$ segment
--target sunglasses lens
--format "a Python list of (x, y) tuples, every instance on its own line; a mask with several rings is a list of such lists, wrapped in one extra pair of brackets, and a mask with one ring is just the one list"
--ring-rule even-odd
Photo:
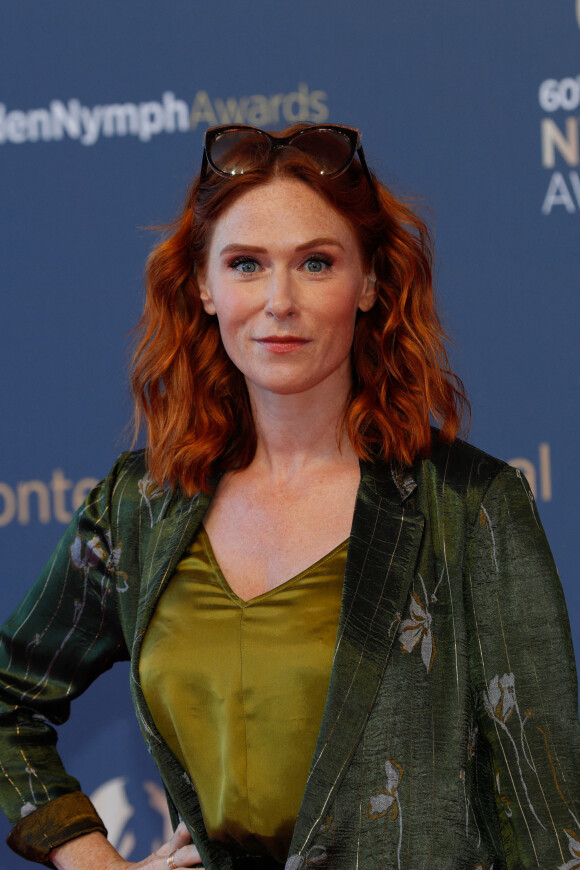
[(274, 150), (287, 147), (298, 150), (307, 157), (320, 174), (331, 177), (344, 171), (353, 159), (357, 144), (356, 138), (351, 138), (346, 132), (318, 127), (297, 132), (286, 140), (282, 139), (280, 146), (276, 145), (276, 136), (272, 142), (268, 135), (259, 129), (225, 129), (206, 142), (206, 154), (212, 168), (222, 175), (233, 176), (267, 165)]
[(302, 133), (292, 141), (292, 145), (310, 157), (322, 175), (333, 175), (341, 173), (348, 165), (353, 158), (355, 147), (347, 135), (337, 131), (318, 129)]
[(224, 174), (233, 176), (241, 174), (248, 170), (257, 168), (266, 164), (270, 155), (270, 143), (268, 137), (259, 130), (229, 130), (217, 135), (210, 145), (208, 156), (211, 165), (218, 171)]

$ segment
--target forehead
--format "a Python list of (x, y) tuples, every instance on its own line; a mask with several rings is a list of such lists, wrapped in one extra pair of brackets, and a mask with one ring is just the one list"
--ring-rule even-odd
[(215, 223), (210, 247), (235, 237), (235, 241), (251, 244), (262, 244), (269, 241), (286, 240), (290, 243), (294, 240), (298, 244), (311, 238), (334, 235), (344, 244), (358, 246), (356, 235), (349, 221), (317, 192), (300, 180), (283, 178), (273, 180), (267, 184), (252, 188), (244, 193), (224, 211)]

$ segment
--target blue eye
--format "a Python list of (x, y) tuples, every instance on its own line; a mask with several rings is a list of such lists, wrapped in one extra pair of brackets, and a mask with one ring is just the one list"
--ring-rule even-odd
[(304, 265), (306, 270), (307, 271), (314, 274), (323, 272), (324, 271), (332, 266), (332, 259), (318, 255), (313, 255), (307, 259)]
[(237, 258), (230, 264), (230, 268), (235, 270), (244, 274), (253, 274), (258, 270), (259, 264), (254, 259), (248, 258)]

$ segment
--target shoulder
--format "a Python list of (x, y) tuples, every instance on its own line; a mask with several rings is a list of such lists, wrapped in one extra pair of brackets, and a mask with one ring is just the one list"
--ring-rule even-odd
[(482, 497), (496, 479), (505, 478), (508, 486), (522, 474), (505, 462), (458, 438), (450, 442), (442, 440), (438, 429), (433, 427), (430, 447), (427, 455), (417, 458), (411, 466), (404, 466), (393, 461), (385, 463), (381, 459), (364, 466), (371, 487), (388, 497), (405, 501), (412, 495), (409, 505), (426, 498), (440, 500), (444, 497), (462, 500), (474, 497)]
[(117, 480), (124, 477), (129, 477), (137, 480), (147, 474), (147, 466), (144, 448), (133, 451), (126, 451), (120, 454), (108, 474), (106, 479)]
[[(197, 505), (207, 505), (211, 495), (199, 492), (191, 496), (175, 490), (168, 484), (161, 484), (154, 479), (149, 470), (144, 449), (122, 453), (98, 488), (105, 499), (111, 515), (111, 523), (127, 527), (139, 520), (141, 530), (148, 528), (150, 532), (161, 520), (171, 518), (178, 522), (185, 516), (189, 515)], [(143, 525), (138, 517), (145, 518)]]
[(437, 505), (442, 509), (464, 512), (473, 518), (478, 513), (480, 506), (485, 500), (489, 492), (499, 488), (508, 492), (517, 489), (523, 491), (528, 489), (521, 473), (503, 461), (460, 439), (456, 439), (450, 443), (440, 440), (438, 431), (434, 428), (430, 455), (417, 461), (412, 471), (417, 485), (417, 500), (423, 507)]
[(163, 496), (165, 501), (169, 500), (172, 494), (168, 488), (158, 485), (149, 474), (144, 449), (122, 453), (106, 475), (88, 496), (81, 513), (93, 513), (99, 511), (101, 516), (110, 513), (110, 522), (113, 524), (140, 511), (147, 510), (151, 503)]
[(89, 502), (98, 495), (100, 500), (105, 500), (109, 504), (117, 504), (121, 501), (137, 499), (149, 480), (144, 450), (123, 452), (117, 459), (107, 474), (100, 482), (89, 496), (86, 502)]
[(418, 475), (435, 477), (441, 484), (460, 491), (467, 491), (473, 487), (484, 491), (500, 473), (506, 472), (508, 476), (515, 475), (515, 470), (504, 461), (458, 438), (450, 443), (440, 440), (438, 429), (433, 429), (430, 456), (420, 460), (416, 467)]

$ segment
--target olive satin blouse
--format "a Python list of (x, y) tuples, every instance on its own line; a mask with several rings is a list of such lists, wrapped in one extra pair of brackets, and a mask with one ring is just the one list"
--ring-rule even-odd
[(337, 631), (348, 542), (344, 542), (301, 574), (268, 592), (244, 602), (232, 591), (219, 567), (205, 529), (201, 528), (160, 600), (144, 640), (140, 660), (140, 674), (143, 692), (161, 735), (195, 783), (209, 836), (243, 854), (270, 855), (282, 864), (286, 859), (320, 728), (329, 682)]

